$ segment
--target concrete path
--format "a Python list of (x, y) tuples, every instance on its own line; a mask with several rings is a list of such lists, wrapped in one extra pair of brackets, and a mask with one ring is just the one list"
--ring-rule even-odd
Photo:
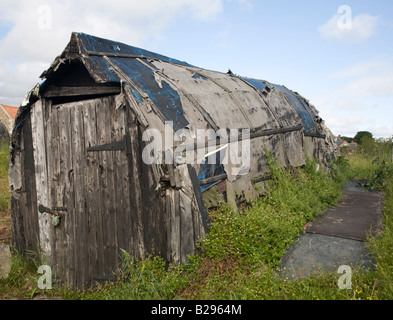
[(344, 187), (343, 196), (343, 200), (339, 203), (337, 207), (330, 208), (313, 222), (307, 223), (304, 227), (305, 233), (293, 244), (282, 258), (280, 266), (280, 275), (285, 278), (292, 279), (298, 279), (303, 276), (306, 276), (313, 272), (330, 271), (336, 271), (340, 265), (348, 265), (353, 268), (360, 267), (367, 269), (373, 269), (374, 263), (364, 243), (368, 234), (373, 234), (381, 227), (382, 223), (383, 196), (376, 192), (366, 190), (360, 186), (359, 181), (352, 181)]

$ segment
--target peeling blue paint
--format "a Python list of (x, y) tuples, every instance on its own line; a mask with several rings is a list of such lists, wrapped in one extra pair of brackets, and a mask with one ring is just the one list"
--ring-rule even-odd
[(123, 43), (109, 40), (97, 37), (82, 33), (77, 33), (78, 37), (81, 41), (84, 49), (88, 51), (104, 52), (113, 53), (119, 53), (126, 54), (137, 55), (160, 60), (166, 62), (174, 63), (190, 67), (194, 67), (193, 66), (185, 62), (146, 50), (136, 47), (127, 45)]
[(192, 78), (197, 79), (207, 80), (207, 78), (203, 76), (196, 73), (192, 76)]
[(299, 115), (300, 115), (302, 123), (304, 127), (304, 132), (309, 132), (316, 129), (316, 127), (311, 117), (303, 103), (293, 94), (287, 89), (283, 86), (274, 84), (274, 86), (278, 88), (281, 92), (285, 94), (291, 104)]
[[(225, 172), (223, 164), (220, 163), (220, 152), (216, 152), (216, 163), (214, 164), (209, 164), (208, 162), (209, 158), (206, 159), (205, 163), (201, 164), (200, 167), (198, 174), (198, 180), (201, 180), (219, 175), (224, 174)], [(213, 186), (219, 183), (221, 181), (217, 181), (208, 184), (202, 185), (200, 186), (201, 192), (203, 192), (207, 190)]]
[[(175, 131), (183, 128), (189, 124), (188, 120), (185, 118), (179, 94), (165, 81), (161, 81), (162, 88), (160, 88), (154, 76), (153, 71), (141, 63), (134, 59), (128, 59), (111, 57), (111, 61), (123, 71), (133, 82), (136, 86), (146, 93), (167, 121), (173, 121), (173, 127)], [(137, 98), (140, 102), (142, 98), (138, 93)], [(135, 97), (135, 92), (133, 94)]]
[(94, 71), (102, 77), (100, 78), (106, 78), (108, 82), (112, 82), (119, 83), (120, 79), (115, 73), (111, 71), (110, 66), (106, 60), (102, 57), (96, 56), (90, 56), (89, 63), (90, 65), (94, 65)]
[(314, 119), (316, 116), (316, 115), (309, 106), (309, 105), (304, 99), (300, 98), (299, 99), (304, 106), (309, 112), (313, 117)]
[(267, 83), (261, 80), (254, 79), (245, 77), (239, 77), (250, 84), (256, 88), (261, 91), (267, 86), (268, 86)]
[(144, 103), (143, 99), (139, 93), (135, 90), (131, 90), (131, 94), (132, 94), (137, 103), (142, 104)]

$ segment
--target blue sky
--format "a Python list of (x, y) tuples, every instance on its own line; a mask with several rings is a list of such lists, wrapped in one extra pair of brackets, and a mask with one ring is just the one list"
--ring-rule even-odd
[[(134, 45), (182, 60), (203, 68), (225, 72), (230, 68), (236, 74), (267, 80), (272, 83), (283, 84), (307, 98), (320, 111), (320, 115), (334, 134), (354, 136), (357, 131), (369, 130), (377, 137), (392, 137), (393, 131), (393, 2), (388, 0), (364, 1), (304, 1), (218, 0), (165, 0), (124, 1), (84, 0), (59, 1), (23, 0), (15, 1), (1, 0), (0, 29), (0, 103), (19, 105), (24, 95), (39, 81), (38, 77), (65, 47), (72, 31), (84, 32)], [(351, 11), (351, 29), (339, 28), (338, 22), (348, 11), (338, 13), (339, 8), (345, 4)]]

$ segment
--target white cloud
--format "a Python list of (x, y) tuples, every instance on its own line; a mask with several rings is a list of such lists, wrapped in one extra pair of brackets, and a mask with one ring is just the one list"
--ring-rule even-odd
[(393, 137), (393, 126), (389, 125), (375, 125), (370, 127), (369, 127), (367, 131), (372, 132), (374, 137), (379, 138), (377, 137), (389, 138)]
[(375, 137), (391, 137), (393, 133), (391, 122), (393, 118), (393, 56), (383, 55), (378, 55), (372, 59), (351, 65), (338, 71), (333, 72), (329, 77), (332, 81), (333, 88), (318, 97), (314, 97), (311, 101), (319, 110), (321, 116), (334, 134), (353, 136), (359, 131), (367, 130), (373, 133)]
[(371, 73), (375, 74), (376, 73), (382, 73), (388, 70), (393, 68), (393, 56), (383, 55), (379, 55), (372, 59), (372, 60), (359, 63), (350, 66), (342, 69), (342, 70), (333, 73), (329, 76), (335, 79), (339, 79), (355, 77), (364, 76)]
[(379, 55), (379, 56), (371, 60), (356, 64), (337, 72), (335, 72), (330, 76), (335, 79), (349, 80), (346, 85), (344, 85), (341, 91), (346, 94), (358, 97), (363, 97), (367, 96), (372, 97), (379, 97), (383, 96), (388, 97), (393, 97), (393, 56), (384, 55), (384, 56)]
[(361, 97), (345, 94), (340, 90), (328, 92), (318, 97), (311, 98), (310, 102), (315, 105), (319, 111), (322, 118), (331, 131), (336, 135), (340, 134), (346, 136), (353, 136), (359, 131), (371, 131), (375, 137), (382, 137), (387, 138), (393, 136), (393, 128), (391, 124), (393, 118), (393, 114), (391, 108), (391, 102), (381, 99), (366, 97)]
[(358, 43), (368, 39), (376, 33), (377, 24), (379, 20), (379, 16), (373, 16), (366, 14), (360, 14), (354, 17), (351, 17), (351, 24), (347, 28), (343, 28), (340, 24), (342, 17), (343, 16), (337, 13), (323, 25), (319, 26), (318, 30), (322, 38), (330, 40), (337, 40), (342, 42), (351, 43)]
[(366, 105), (363, 102), (348, 96), (338, 96), (334, 101), (335, 106), (340, 109), (342, 110), (353, 111), (357, 110), (357, 111), (366, 109)]
[[(197, 21), (207, 21), (216, 18), (224, 9), (224, 1), (230, 0), (146, 0), (142, 1), (134, 0), (127, 1), (119, 0), (72, 0), (68, 1), (58, 0), (49, 1), (39, 0), (22, 0), (16, 1), (2, 0), (0, 19), (11, 27), (7, 34), (0, 40), (0, 76), (5, 85), (0, 86), (0, 95), (3, 103), (18, 105), (25, 94), (39, 81), (38, 77), (62, 51), (68, 42), (72, 31), (87, 33), (137, 46), (141, 46), (144, 41), (150, 38), (158, 38), (167, 27), (180, 15), (185, 15)], [(248, 0), (231, 0), (245, 6)]]
[(351, 82), (343, 88), (343, 91), (347, 91), (347, 93), (356, 96), (378, 96), (376, 97), (385, 96), (393, 96), (393, 74), (388, 73), (373, 75), (362, 77)]

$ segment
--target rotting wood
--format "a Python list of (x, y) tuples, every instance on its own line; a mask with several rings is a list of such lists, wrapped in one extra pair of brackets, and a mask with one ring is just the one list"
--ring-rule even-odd
[[(86, 171), (85, 175), (86, 193), (86, 201), (88, 202), (89, 236), (89, 262), (90, 274), (92, 277), (104, 274), (104, 258), (103, 227), (104, 223), (102, 220), (103, 213), (102, 212), (102, 202), (100, 190), (100, 154), (92, 152), (87, 152), (86, 157)], [(91, 146), (96, 144), (99, 138), (99, 132), (97, 132), (97, 109), (98, 101), (86, 103), (84, 120), (85, 140), (85, 145), (86, 151)]]
[(278, 116), (272, 109), (267, 101), (266, 97), (264, 96), (262, 92), (250, 83), (242, 78), (243, 77), (235, 77), (250, 87), (254, 89), (265, 104), (271, 114), (280, 128), (283, 128), (283, 124), (279, 117)]
[(144, 234), (142, 218), (143, 213), (142, 208), (142, 196), (140, 186), (140, 177), (141, 173), (139, 165), (142, 160), (140, 157), (139, 141), (137, 139), (139, 138), (138, 131), (138, 126), (134, 118), (131, 113), (129, 108), (126, 109), (126, 121), (127, 125), (126, 134), (127, 151), (129, 155), (128, 159), (129, 181), (132, 188), (130, 188), (130, 203), (132, 206), (131, 210), (133, 217), (132, 217), (134, 229), (134, 243), (136, 250), (136, 256), (143, 257), (145, 253), (144, 238)]
[[(131, 239), (130, 226), (133, 222), (131, 221), (129, 211), (131, 210), (129, 200), (128, 164), (128, 154), (123, 150), (117, 150), (113, 152), (114, 168), (114, 179), (115, 185), (114, 192), (114, 197), (116, 205), (116, 228), (117, 234), (116, 234), (118, 253), (120, 256), (122, 250), (129, 252), (133, 252)], [(117, 108), (116, 109), (113, 114), (113, 133), (112, 140), (118, 140), (123, 139), (126, 148), (125, 133), (127, 129), (126, 124), (126, 114), (125, 107)]]
[(173, 164), (169, 164), (167, 165), (169, 180), (171, 187), (175, 187), (176, 185), (176, 179), (174, 170), (174, 166)]
[(63, 186), (63, 189), (58, 191), (62, 196), (63, 205), (68, 209), (67, 218), (63, 220), (59, 231), (63, 230), (62, 241), (59, 245), (64, 252), (64, 260), (65, 262), (62, 279), (64, 283), (66, 283), (71, 287), (76, 287), (76, 272), (74, 247), (75, 239), (75, 232), (74, 228), (75, 220), (74, 182), (73, 159), (72, 145), (73, 138), (71, 128), (71, 113), (69, 108), (62, 108), (57, 108), (59, 127), (59, 175), (59, 186)]
[(179, 190), (179, 194), (180, 224), (180, 237), (181, 241), (180, 246), (180, 261), (184, 264), (188, 262), (187, 255), (193, 255), (194, 253), (195, 242), (194, 241), (194, 229), (192, 216), (191, 203), (191, 198), (185, 193), (181, 190)]
[[(102, 151), (100, 154), (100, 163), (101, 167), (100, 182), (101, 194), (103, 201), (103, 212), (102, 216), (103, 220), (103, 230), (104, 259), (105, 263), (103, 275), (108, 275), (112, 273), (114, 267), (118, 261), (118, 251), (116, 237), (116, 214), (115, 205), (113, 198), (115, 185), (114, 180), (114, 176), (113, 151)], [(100, 140), (97, 141), (100, 145), (110, 143), (112, 139), (112, 125), (114, 108), (113, 99), (107, 98), (103, 99), (99, 99), (99, 106), (108, 112), (97, 112), (97, 129), (99, 133)]]
[(242, 115), (246, 121), (251, 131), (252, 130), (255, 129), (254, 128), (248, 116), (243, 108), (241, 104), (232, 93), (229, 89), (222, 85), (211, 77), (207, 75), (200, 71), (197, 72), (197, 74), (207, 79), (212, 82), (223, 90), (228, 94), (235, 104)]
[(72, 141), (73, 165), (74, 179), (74, 190), (73, 195), (75, 203), (75, 217), (74, 224), (75, 232), (74, 247), (76, 275), (78, 287), (84, 287), (88, 280), (83, 269), (87, 267), (88, 269), (88, 239), (86, 203), (86, 190), (84, 180), (85, 166), (86, 162), (85, 158), (84, 139), (83, 117), (84, 105), (80, 104), (74, 104), (74, 107), (70, 109), (72, 133), (73, 138)]
[(15, 161), (20, 161), (21, 186), (19, 191), (20, 193), (19, 199), (12, 197), (13, 205), (15, 205), (15, 210), (13, 210), (12, 230), (13, 234), (13, 241), (17, 250), (29, 250), (33, 252), (38, 252), (40, 243), (36, 240), (39, 239), (39, 232), (38, 211), (36, 185), (35, 172), (34, 154), (32, 138), (32, 134), (31, 117), (27, 117), (24, 122), (25, 124), (22, 129), (20, 137), (20, 143), (21, 149), (19, 155), (16, 154)]
[(120, 93), (120, 88), (117, 86), (113, 87), (109, 86), (99, 86), (77, 87), (65, 87), (67, 86), (60, 87), (56, 87), (52, 86), (45, 90), (43, 95), (45, 98), (62, 97), (75, 97), (79, 96), (102, 95), (114, 95)]
[(118, 58), (136, 58), (149, 59), (158, 60), (158, 59), (146, 56), (141, 55), (129, 54), (120, 53), (106, 52), (88, 51), (85, 53), (91, 56), (113, 57)]
[[(274, 135), (277, 134), (282, 134), (295, 131), (303, 131), (303, 126), (301, 125), (292, 127), (272, 129), (256, 130), (250, 133), (246, 139), (253, 139), (261, 137)], [(208, 140), (203, 143), (198, 142), (194, 142), (193, 146), (187, 144), (184, 148), (187, 150), (206, 148), (208, 146), (216, 144), (217, 147), (222, 147), (222, 142), (219, 137), (214, 140)], [(235, 136), (230, 136), (227, 140), (228, 142), (233, 141), (242, 141), (243, 139), (241, 134)], [(174, 146), (174, 150), (175, 148), (178, 146)]]
[(166, 204), (167, 226), (167, 247), (168, 245), (167, 253), (167, 257), (168, 261), (172, 261), (174, 264), (178, 264), (180, 261), (180, 221), (180, 217), (176, 208), (179, 204), (178, 190), (172, 189), (166, 189)]
[(201, 185), (205, 185), (222, 180), (228, 179), (227, 178), (227, 174), (225, 173), (223, 174), (222, 174), (211, 177), (204, 179), (199, 180), (199, 184)]
[[(46, 147), (45, 142), (44, 117), (43, 112), (43, 102), (39, 100), (32, 106), (31, 111), (32, 137), (35, 169), (35, 173), (37, 197), (37, 204), (42, 204), (48, 207), (48, 192), (47, 179), (48, 181), (47, 172)], [(49, 228), (51, 224), (51, 217), (47, 214), (38, 214), (39, 228), (39, 234), (41, 251), (44, 256), (49, 258), (51, 253), (50, 240), (50, 233)]]
[(271, 180), (271, 175), (269, 174), (265, 174), (260, 176), (259, 176), (252, 179), (252, 183), (254, 184), (259, 182)]
[(108, 151), (125, 150), (126, 148), (126, 144), (124, 139), (122, 140), (109, 143), (98, 146), (91, 147), (87, 148), (88, 153), (89, 152), (96, 151)]
[[(144, 127), (148, 127), (149, 124), (139, 107), (132, 96), (130, 90), (124, 90), (125, 96), (127, 101), (129, 105), (134, 111), (137, 115), (140, 122)], [(132, 80), (113, 62), (106, 56), (104, 56), (105, 61), (110, 65), (114, 73), (117, 74), (120, 79), (140, 91), (138, 87), (133, 84)]]
[(207, 233), (209, 229), (210, 221), (206, 208), (204, 204), (200, 187), (197, 176), (196, 170), (191, 165), (187, 165), (189, 176), (191, 180), (193, 190), (195, 195), (195, 199), (197, 203), (199, 214), (200, 212), (202, 225), (205, 233)]
[(210, 126), (213, 130), (218, 131), (218, 127), (215, 122), (211, 117), (210, 115), (191, 94), (187, 93), (186, 91), (179, 87), (179, 85), (177, 84), (166, 75), (163, 70), (159, 70), (155, 69), (150, 65), (146, 63), (142, 60), (138, 58), (137, 57), (138, 62), (139, 62), (152, 71), (157, 78), (158, 74), (161, 77), (167, 82), (171, 84), (179, 92), (190, 101), (193, 106), (198, 110), (204, 119)]
[[(47, 172), (48, 178), (47, 182), (48, 186), (48, 199), (49, 197), (48, 205), (52, 207), (63, 207), (62, 203), (58, 202), (57, 198), (58, 182), (58, 177), (57, 173), (58, 169), (59, 153), (58, 147), (59, 143), (58, 134), (59, 127), (57, 115), (57, 112), (52, 110), (52, 104), (50, 99), (43, 99), (45, 108), (44, 107), (46, 136), (47, 158)], [(60, 226), (55, 227), (49, 227), (51, 241), (50, 245), (54, 254), (52, 254), (51, 263), (52, 268), (56, 273), (62, 263), (64, 263), (63, 257), (65, 252), (59, 248), (61, 250), (55, 250), (58, 242), (59, 234), (58, 229)], [(39, 204), (38, 208), (40, 213), (43, 205)]]
[(321, 139), (325, 139), (326, 137), (327, 136), (322, 134), (309, 132), (304, 132), (304, 136), (311, 137), (319, 138)]
[[(201, 70), (202, 80), (196, 76), (198, 72), (184, 64), (168, 62), (143, 56), (111, 53), (93, 53), (96, 64), (85, 54), (87, 45), (81, 40), (83, 35), (73, 34), (72, 53), (69, 48), (56, 62), (66, 61), (67, 66), (54, 65), (46, 75), (50, 76), (42, 87), (41, 116), (35, 103), (39, 96), (25, 100), (12, 139), (16, 151), (11, 154), (11, 161), (19, 161), (19, 166), (11, 167), (20, 179), (14, 179), (19, 190), (13, 190), (12, 205), (14, 226), (21, 229), (12, 233), (26, 250), (44, 251), (34, 247), (36, 235), (48, 231), (37, 224), (45, 214), (38, 213), (38, 205), (67, 208), (67, 214), (55, 229), (48, 220), (51, 257), (56, 277), (62, 278), (69, 287), (83, 287), (92, 279), (107, 279), (119, 262), (119, 250), (124, 249), (133, 257), (142, 257), (154, 247), (171, 262), (186, 262), (186, 255), (194, 253), (196, 241), (208, 231), (209, 217), (203, 202), (200, 185), (225, 180), (229, 175), (223, 174), (198, 181), (196, 170), (200, 167), (170, 165), (166, 171), (164, 166), (144, 164), (141, 158), (142, 150), (146, 143), (141, 139), (144, 128), (154, 125), (162, 130), (166, 119), (150, 98), (149, 84), (161, 98), (176, 91), (175, 104), (162, 107), (175, 108), (189, 122), (183, 131), (191, 135), (198, 129), (217, 128), (218, 124), (229, 133), (229, 128), (238, 128), (233, 140), (251, 139), (251, 173), (225, 185), (235, 207), (237, 196), (243, 191), (253, 197), (252, 183), (266, 180), (267, 175), (256, 176), (266, 171), (266, 156), (263, 152), (265, 145), (275, 156), (279, 165), (302, 165), (304, 161), (303, 145), (309, 140), (309, 153), (326, 160), (324, 136), (320, 133), (328, 133), (323, 128), (309, 133), (304, 131), (300, 116), (280, 91), (276, 90), (267, 96), (257, 89), (258, 95), (239, 81), (244, 79)], [(122, 64), (123, 60), (109, 57), (135, 58), (139, 62), (133, 65), (145, 73), (148, 66), (153, 73), (154, 79), (148, 74), (145, 93), (132, 82), (138, 71), (128, 74)], [(239, 134), (242, 128), (251, 130), (251, 135), (243, 137)], [(218, 87), (213, 87), (202, 72), (207, 74)], [(300, 100), (310, 115), (316, 113)], [(211, 144), (222, 146), (220, 137)], [(29, 128), (30, 112), (33, 126)], [(53, 97), (53, 105), (48, 97)], [(193, 144), (194, 150), (200, 146)], [(93, 95), (97, 98), (88, 100)]]

